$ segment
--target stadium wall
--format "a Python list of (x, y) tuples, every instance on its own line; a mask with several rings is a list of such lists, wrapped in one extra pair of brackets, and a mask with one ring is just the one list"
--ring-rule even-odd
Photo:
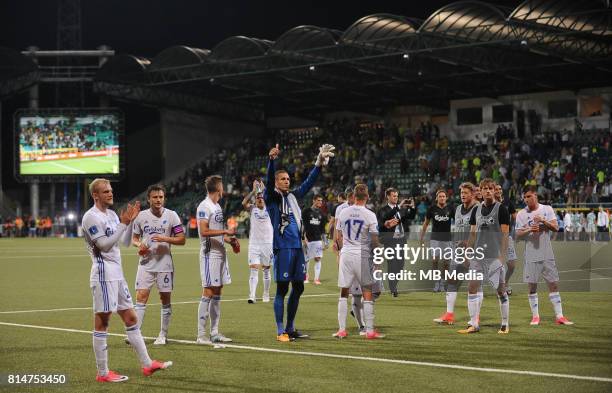
[[(447, 135), (450, 139), (457, 140), (473, 139), (477, 135), (488, 134), (495, 131), (499, 124), (510, 124), (508, 123), (493, 123), (493, 105), (513, 105), (514, 109), (513, 124), (515, 130), (517, 130), (517, 112), (521, 110), (525, 111), (525, 133), (529, 135), (529, 124), (528, 111), (534, 111), (541, 118), (541, 130), (574, 130), (576, 117), (582, 124), (583, 129), (600, 128), (610, 128), (610, 100), (612, 96), (612, 86), (603, 88), (584, 89), (577, 92), (567, 91), (562, 91), (502, 96), (497, 99), (485, 98), (454, 100), (450, 101), (449, 123), (441, 127), (441, 135)], [(576, 100), (576, 106), (577, 116), (564, 118), (549, 118), (548, 102), (560, 100)], [(457, 109), (473, 108), (482, 106), (482, 124), (466, 125), (457, 125)], [(601, 116), (590, 116), (584, 112), (583, 107), (592, 97), (601, 102)]]
[(162, 144), (162, 154), (164, 162), (164, 169), (163, 178), (170, 179), (179, 173), (183, 173), (185, 169), (200, 161), (210, 154), (217, 151), (221, 148), (235, 147), (246, 137), (254, 138), (263, 136), (265, 132), (265, 126), (256, 125), (209, 116), (199, 115), (173, 110), (161, 110)]

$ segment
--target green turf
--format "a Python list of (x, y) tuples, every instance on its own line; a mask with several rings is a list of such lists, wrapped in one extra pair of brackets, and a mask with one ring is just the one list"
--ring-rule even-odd
[(38, 175), (61, 174), (80, 174), (119, 173), (119, 155), (114, 155), (110, 157), (105, 156), (81, 158), (47, 161), (43, 161), (25, 162), (20, 164), (20, 173), (23, 175)]
[[(552, 321), (552, 310), (544, 290), (540, 292), (542, 326), (529, 327), (530, 312), (523, 286), (514, 284), (515, 292), (511, 299), (511, 333), (503, 337), (496, 333), (499, 317), (497, 299), (487, 292), (482, 313), (482, 333), (463, 337), (455, 332), (460, 326), (437, 326), (431, 321), (445, 309), (444, 294), (421, 291), (401, 294), (397, 300), (384, 295), (376, 304), (376, 321), (382, 331), (389, 335), (386, 339), (373, 342), (360, 338), (349, 315), (350, 337), (340, 342), (330, 336), (337, 328), (336, 262), (333, 254), (326, 252), (321, 286), (307, 285), (298, 315), (297, 326), (311, 334), (311, 339), (288, 344), (276, 343), (272, 303), (248, 305), (245, 300), (222, 303), (221, 331), (235, 340), (235, 344), (263, 348), (471, 366), (612, 378), (611, 292), (607, 291), (585, 291), (585, 283), (597, 282), (600, 290), (610, 286), (608, 249), (599, 250), (591, 260), (592, 273), (585, 272), (582, 250), (575, 244), (555, 244), (561, 271), (578, 270), (561, 274), (565, 315), (577, 322), (575, 326), (555, 326)], [(610, 392), (612, 383), (558, 378), (438, 368), (425, 365), (396, 364), (370, 360), (318, 357), (234, 348), (216, 349), (206, 346), (172, 343), (163, 348), (148, 346), (154, 358), (174, 360), (176, 366), (149, 379), (141, 376), (135, 356), (119, 337), (109, 337), (109, 356), (111, 367), (131, 376), (128, 382), (111, 388), (116, 391), (325, 392), (363, 391), (400, 392), (450, 391), (455, 392), (548, 392), (553, 391)], [(83, 241), (78, 239), (0, 239), (0, 311), (91, 307), (91, 297), (88, 282), (91, 263), (86, 254)], [(71, 382), (57, 391), (105, 391), (110, 388), (94, 383), (95, 367), (90, 334), (54, 331), (0, 325), (0, 372), (65, 373)], [(170, 338), (194, 340), (196, 335), (196, 318), (200, 287), (197, 243), (191, 239), (184, 248), (175, 247), (176, 283), (173, 301), (194, 303), (174, 305)], [(92, 326), (91, 310), (22, 313), (0, 313), (0, 322), (46, 326), (90, 331)], [(246, 299), (248, 288), (248, 269), (245, 261), (247, 244), (243, 241), (241, 257), (231, 257), (232, 284), (224, 289), (223, 300)], [(143, 326), (144, 335), (156, 336), (159, 325), (159, 304), (154, 293)], [(133, 250), (124, 250), (124, 272), (131, 287), (134, 280), (137, 259)], [(467, 312), (463, 290), (457, 303), (456, 318), (465, 322)], [(111, 321), (111, 332), (124, 333), (116, 316)], [(515, 281), (521, 278), (520, 268), (514, 276)], [(563, 291), (577, 284), (576, 291)], [(32, 388), (35, 392), (52, 389)]]

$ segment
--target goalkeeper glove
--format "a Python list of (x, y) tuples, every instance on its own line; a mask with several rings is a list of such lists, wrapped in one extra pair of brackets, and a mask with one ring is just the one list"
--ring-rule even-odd
[(335, 153), (332, 151), (336, 148), (333, 145), (329, 144), (325, 144), (320, 147), (318, 156), (317, 157), (315, 165), (318, 166), (323, 166), (328, 165), (330, 157), (334, 157)]

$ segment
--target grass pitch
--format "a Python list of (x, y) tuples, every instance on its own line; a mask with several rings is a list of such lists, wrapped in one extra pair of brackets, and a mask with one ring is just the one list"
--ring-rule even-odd
[[(77, 392), (120, 391), (303, 392), (349, 392), (373, 390), (384, 392), (417, 392), (440, 391), (465, 392), (548, 392), (552, 391), (607, 392), (612, 391), (612, 324), (611, 257), (610, 246), (592, 251), (588, 262), (582, 258), (584, 252), (574, 243), (555, 243), (562, 283), (561, 290), (565, 314), (577, 324), (573, 326), (554, 326), (551, 306), (544, 288), (540, 292), (541, 327), (529, 327), (530, 312), (524, 286), (513, 282), (514, 293), (511, 299), (511, 334), (497, 335), (499, 312), (496, 298), (488, 291), (482, 307), (482, 333), (466, 336), (455, 333), (468, 320), (464, 286), (457, 300), (456, 316), (460, 322), (454, 326), (438, 326), (431, 321), (445, 310), (444, 294), (428, 292), (429, 283), (406, 284), (404, 289), (424, 289), (420, 291), (403, 292), (398, 299), (384, 295), (376, 304), (376, 324), (387, 336), (385, 340), (367, 341), (358, 336), (353, 320), (348, 316), (349, 338), (339, 341), (330, 336), (337, 328), (336, 258), (329, 251), (325, 253), (321, 287), (307, 284), (296, 322), (298, 328), (312, 335), (311, 339), (286, 344), (276, 343), (272, 303), (247, 304), (249, 270), (246, 261), (247, 242), (243, 241), (241, 254), (230, 259), (233, 284), (224, 288), (220, 331), (234, 339), (234, 345), (221, 349), (195, 345), (198, 300), (201, 294), (197, 242), (190, 239), (186, 246), (174, 248), (176, 275), (170, 338), (181, 340), (160, 348), (148, 345), (152, 358), (175, 361), (172, 368), (148, 378), (142, 377), (135, 355), (119, 336), (109, 336), (109, 367), (130, 376), (130, 381), (110, 387), (95, 382), (95, 363), (91, 343), (92, 320), (90, 291), (88, 285), (91, 262), (86, 253), (82, 239), (0, 239), (0, 373), (61, 373), (67, 376), (69, 383), (52, 389)], [(158, 334), (160, 306), (154, 289), (143, 326), (143, 335), (153, 337)], [(136, 251), (123, 249), (123, 265), (128, 284), (133, 285), (137, 263)], [(0, 388), (9, 391), (48, 391), (51, 387), (5, 387)], [(124, 330), (117, 316), (112, 316), (110, 333), (123, 334)], [(520, 263), (512, 281), (521, 281)], [(39, 327), (53, 327), (61, 330), (46, 330)]]
[(20, 175), (39, 175), (62, 174), (70, 175), (87, 174), (110, 173), (115, 174), (119, 173), (119, 155), (113, 155), (111, 156), (106, 156), (79, 158), (59, 160), (24, 162), (20, 164)]

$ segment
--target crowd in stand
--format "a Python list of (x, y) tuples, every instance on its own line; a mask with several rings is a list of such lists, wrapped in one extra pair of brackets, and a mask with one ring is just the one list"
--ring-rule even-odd
[(60, 120), (54, 123), (49, 121), (41, 122), (35, 122), (29, 121), (21, 127), (19, 136), (20, 140), (20, 146), (26, 150), (43, 150), (69, 148), (75, 148), (81, 151), (105, 150), (109, 145), (118, 145), (116, 132), (118, 125), (111, 121), (104, 121), (99, 123), (83, 124), (76, 125), (64, 120)]

